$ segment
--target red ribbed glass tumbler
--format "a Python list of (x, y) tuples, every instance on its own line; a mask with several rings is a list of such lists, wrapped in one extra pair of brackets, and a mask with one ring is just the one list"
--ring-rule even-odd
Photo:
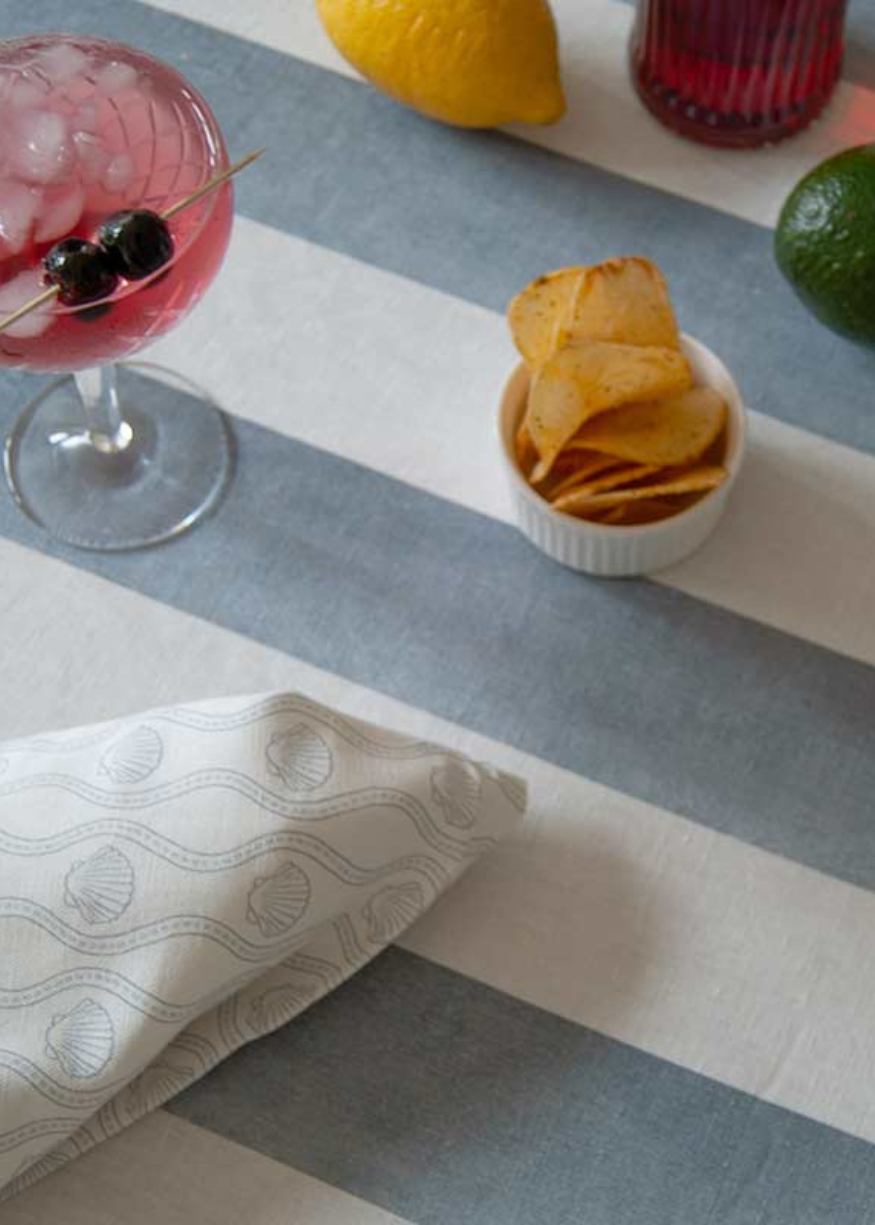
[(846, 0), (640, 0), (631, 45), (631, 66), (634, 83), (645, 105), (665, 124), (687, 137), (715, 145), (744, 147), (777, 141), (806, 127), (826, 105), (839, 76), (843, 53)]

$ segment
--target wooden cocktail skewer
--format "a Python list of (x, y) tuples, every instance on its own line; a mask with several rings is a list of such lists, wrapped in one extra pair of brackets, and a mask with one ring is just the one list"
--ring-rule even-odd
[(19, 308), (0, 322), (0, 334), (18, 320), (55, 296), (60, 292), (60, 286), (52, 285)]
[(164, 220), (168, 220), (206, 194), (213, 190), (261, 157), (267, 148), (263, 147), (248, 154), (231, 165), (190, 194), (166, 209), (161, 215)]
[[(168, 220), (187, 207), (228, 180), (260, 157), (266, 150), (262, 147), (240, 159), (202, 185), (192, 193), (173, 204), (161, 214), (162, 219)], [(60, 291), (60, 286), (52, 285), (24, 304), (0, 322), (0, 334), (20, 319), (56, 296)]]

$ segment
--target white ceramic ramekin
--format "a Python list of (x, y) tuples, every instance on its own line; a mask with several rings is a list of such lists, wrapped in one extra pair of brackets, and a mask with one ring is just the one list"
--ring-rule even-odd
[(518, 527), (534, 544), (553, 559), (576, 570), (607, 577), (627, 577), (652, 572), (677, 563), (702, 545), (713, 531), (723, 513), (744, 459), (747, 419), (737, 386), (723, 363), (711, 350), (691, 337), (682, 336), (682, 347), (692, 367), (696, 383), (711, 386), (723, 396), (728, 406), (728, 445), (725, 463), (729, 475), (722, 485), (682, 512), (656, 523), (637, 526), (615, 526), (586, 521), (554, 510), (525, 480), (515, 460), (514, 439), (525, 409), (530, 374), (522, 363), (516, 368), (505, 386), (499, 413), (499, 431), (501, 452), (509, 479)]

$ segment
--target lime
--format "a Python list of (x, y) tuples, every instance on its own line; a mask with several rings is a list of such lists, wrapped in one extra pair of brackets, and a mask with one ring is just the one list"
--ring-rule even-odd
[(776, 233), (775, 252), (779, 267), (803, 303), (821, 321), (835, 331), (859, 343), (875, 348), (875, 143), (847, 150), (821, 163), (798, 183), (783, 206)]

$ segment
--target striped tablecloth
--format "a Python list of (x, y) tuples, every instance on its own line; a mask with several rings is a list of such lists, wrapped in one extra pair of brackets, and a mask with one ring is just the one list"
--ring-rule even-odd
[[(487, 858), (397, 947), (292, 1025), (243, 1051), (156, 1115), (2, 1207), (2, 1225), (277, 1225), (290, 1221), (337, 1225), (679, 1225), (855, 1225), (875, 1221), (875, 362), (805, 316), (774, 269), (770, 229), (788, 186), (827, 152), (875, 135), (875, 1), (851, 0), (848, 73), (827, 116), (812, 131), (769, 152), (712, 153), (664, 133), (634, 101), (624, 70), (630, 7), (614, 0), (557, 0), (570, 116), (557, 128), (500, 135), (456, 132), (428, 123), (356, 82), (321, 33), (310, 0), (1, 0), (3, 35), (59, 26), (123, 38), (176, 63), (213, 102), (235, 154), (266, 143), (270, 158), (240, 179), (233, 249), (208, 301), (150, 354), (204, 384), (236, 415), (239, 473), (222, 513), (179, 542), (139, 554), (102, 557), (57, 549), (0, 499), (1, 735), (18, 734), (214, 694), (292, 687), (389, 726), (456, 745), (529, 778), (533, 805), (523, 833)], [(635, 251), (652, 256), (667, 272), (682, 324), (725, 357), (753, 410), (753, 449), (726, 522), (705, 551), (652, 582), (587, 581), (546, 561), (512, 529), (493, 439), (497, 393), (514, 358), (500, 313), (512, 292), (543, 269)], [(3, 429), (38, 385), (34, 377), (2, 376)]]

